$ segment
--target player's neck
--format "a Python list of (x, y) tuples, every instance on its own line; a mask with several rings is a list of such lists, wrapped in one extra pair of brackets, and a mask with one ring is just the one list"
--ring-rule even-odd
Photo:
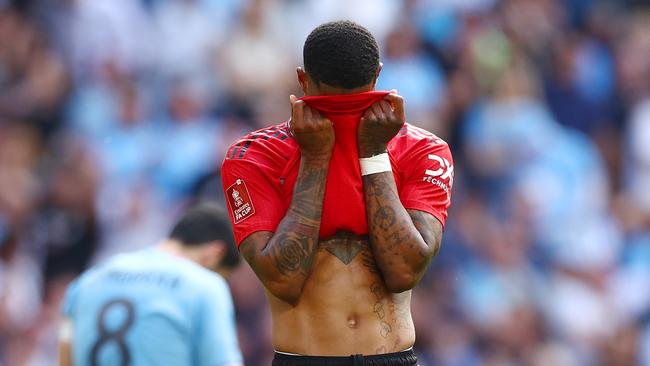
[(187, 259), (200, 265), (200, 259), (201, 255), (197, 251), (186, 248), (182, 245), (179, 241), (171, 239), (166, 239), (157, 246), (162, 251), (172, 255)]
[(159, 250), (160, 250), (174, 256), (180, 257), (188, 260), (198, 265), (221, 274), (222, 276), (227, 277), (228, 271), (219, 266), (222, 256), (210, 249), (209, 244), (205, 244), (202, 246), (189, 247), (176, 240), (170, 239), (166, 239), (158, 245)]

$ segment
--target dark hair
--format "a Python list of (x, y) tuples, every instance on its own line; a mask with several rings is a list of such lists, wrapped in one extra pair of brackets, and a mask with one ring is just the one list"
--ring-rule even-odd
[(227, 268), (233, 268), (239, 264), (240, 259), (227, 213), (217, 205), (213, 204), (201, 204), (188, 209), (171, 231), (169, 237), (182, 243), (182, 245), (187, 247), (203, 245), (213, 241), (219, 240), (224, 242), (226, 246), (226, 253), (220, 265)]
[(331, 86), (352, 89), (366, 85), (373, 81), (379, 66), (379, 48), (373, 35), (365, 28), (351, 21), (336, 21), (323, 24), (314, 29), (306, 39), (303, 49), (303, 59), (305, 70), (317, 84), (321, 82)]

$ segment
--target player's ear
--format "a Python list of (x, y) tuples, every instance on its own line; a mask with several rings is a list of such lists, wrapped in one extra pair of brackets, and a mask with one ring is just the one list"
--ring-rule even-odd
[(296, 71), (297, 75), (298, 81), (304, 94), (308, 95), (307, 91), (309, 86), (309, 79), (305, 71), (301, 67), (297, 67)]
[(374, 79), (372, 85), (373, 89), (374, 89), (383, 66), (383, 63), (380, 62), (376, 71)]

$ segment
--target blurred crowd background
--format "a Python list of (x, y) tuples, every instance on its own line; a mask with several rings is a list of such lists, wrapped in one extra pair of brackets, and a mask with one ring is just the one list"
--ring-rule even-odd
[[(456, 176), (451, 210), (441, 251), (412, 297), (417, 333), (416, 349), (422, 365), (448, 366), (589, 365), (650, 365), (650, 10), (643, 1), (551, 0), (0, 0), (0, 365), (54, 365), (57, 352), (57, 323), (61, 296), (68, 282), (85, 268), (115, 253), (150, 246), (166, 235), (171, 223), (187, 204), (199, 200), (223, 201), (218, 173), (225, 149), (236, 137), (250, 130), (284, 121), (290, 114), (288, 95), (299, 91), (295, 76), (306, 34), (315, 26), (328, 20), (352, 19), (369, 28), (381, 44), (383, 67), (377, 88), (398, 90), (406, 99), (408, 120), (447, 139), (454, 153)], [(269, 315), (259, 283), (245, 263), (230, 279), (237, 310), (240, 341), (248, 365), (267, 365), (271, 356)]]

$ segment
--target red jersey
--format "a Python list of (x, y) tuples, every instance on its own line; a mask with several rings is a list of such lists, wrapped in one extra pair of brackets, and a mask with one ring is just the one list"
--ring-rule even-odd
[[(300, 150), (290, 131), (289, 122), (284, 123), (253, 132), (234, 143), (228, 150), (222, 166), (222, 181), (237, 244), (256, 231), (274, 231), (290, 206), (300, 161)], [(302, 97), (309, 106), (318, 110), (334, 122), (335, 140), (327, 178), (319, 238), (329, 238), (338, 231), (343, 230), (365, 236), (368, 232), (363, 189), (356, 142), (357, 127), (361, 116), (368, 107), (385, 96), (389, 92), (369, 92), (339, 96)], [(448, 145), (430, 132), (406, 123), (400, 131), (388, 144), (388, 152), (401, 203), (407, 209), (415, 209), (430, 213), (444, 225), (450, 203), (453, 180), (453, 161)]]

